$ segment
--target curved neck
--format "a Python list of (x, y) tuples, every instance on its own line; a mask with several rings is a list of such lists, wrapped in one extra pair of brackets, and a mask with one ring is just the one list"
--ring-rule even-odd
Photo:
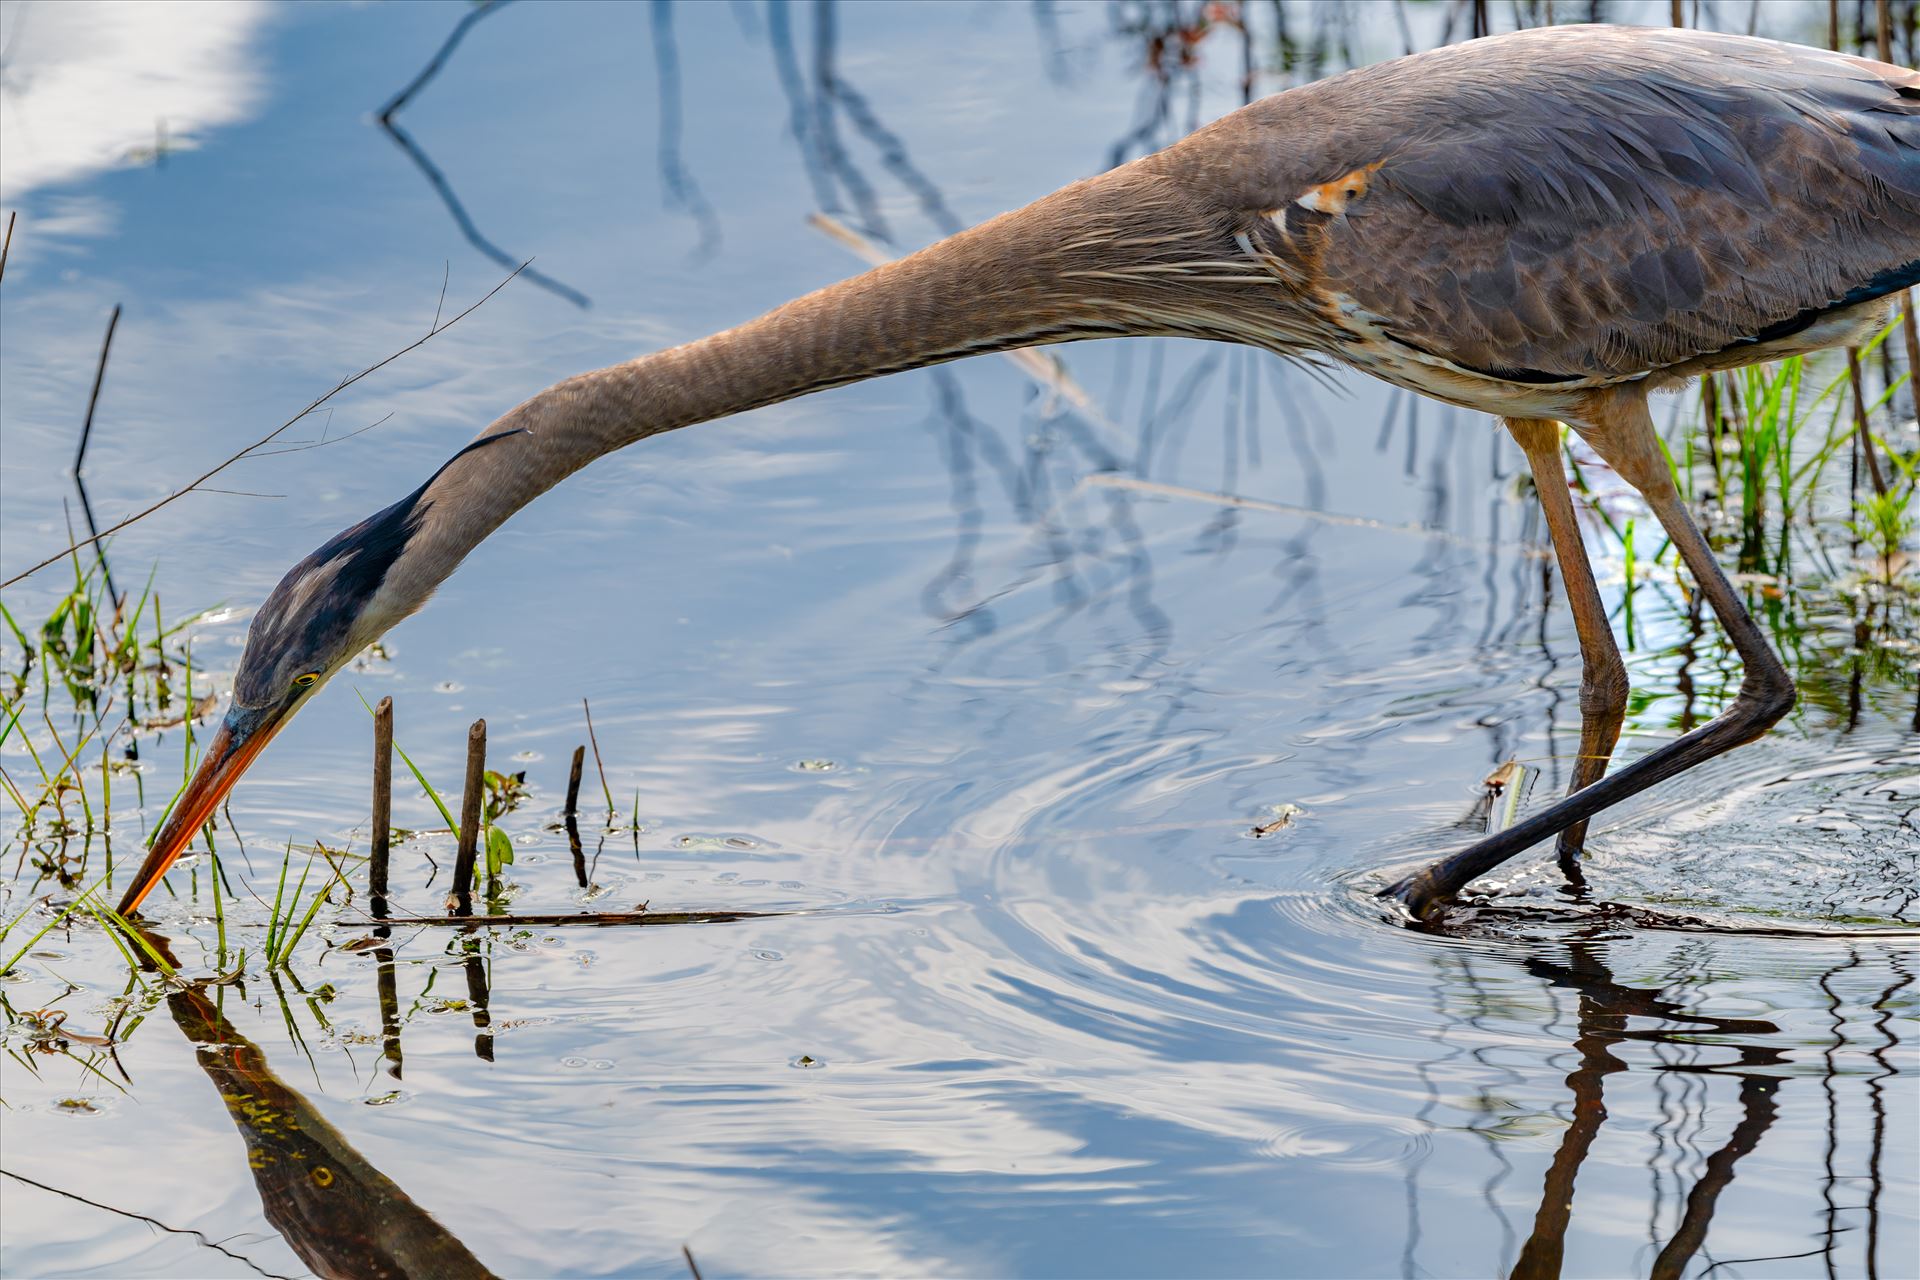
[(403, 598), (421, 598), (511, 514), (581, 466), (645, 437), (787, 400), (807, 393), (973, 354), (1092, 336), (1168, 332), (1167, 314), (1191, 316), (1200, 302), (1180, 276), (1220, 256), (1218, 228), (1152, 168), (1137, 163), (1081, 183), (909, 256), (802, 298), (735, 329), (558, 383), (497, 420), (479, 439), (517, 433), (450, 463), (423, 490), (418, 525), (399, 566)]

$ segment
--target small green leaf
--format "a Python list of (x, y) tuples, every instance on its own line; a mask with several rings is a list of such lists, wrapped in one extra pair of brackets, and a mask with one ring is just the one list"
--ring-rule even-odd
[(488, 830), (486, 853), (488, 876), (497, 877), (503, 866), (512, 864), (514, 860), (514, 852), (512, 840), (502, 828), (494, 827)]

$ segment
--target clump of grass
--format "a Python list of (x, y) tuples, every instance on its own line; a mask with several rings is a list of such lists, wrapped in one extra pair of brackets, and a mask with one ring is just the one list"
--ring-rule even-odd
[[(76, 895), (0, 965), (0, 975), (12, 971), (46, 935), (78, 913), (90, 915), (101, 925), (107, 937), (121, 953), (131, 970), (137, 973), (143, 966), (136, 960), (123, 939), (130, 941), (148, 957), (151, 965), (169, 977), (175, 976), (174, 966), (151, 945), (138, 929), (112, 908), (105, 905), (97, 896), (107, 882), (103, 876)], [(1, 944), (34, 908), (31, 904), (0, 929)]]
[(1863, 495), (1858, 505), (1859, 516), (1848, 522), (1850, 530), (1877, 556), (1883, 584), (1890, 588), (1894, 585), (1895, 570), (1902, 548), (1914, 532), (1916, 521), (1912, 509), (1916, 488), (1920, 486), (1920, 459), (1909, 459), (1893, 453), (1891, 458), (1899, 472), (1899, 479), (1884, 492)]
[(271, 908), (263, 950), (270, 971), (287, 967), (295, 949), (329, 897), (334, 883), (332, 879), (318, 888), (302, 913), (300, 907), (307, 882), (317, 856), (316, 851), (310, 851), (290, 898), (286, 892), (293, 847), (289, 840), (285, 851), (275, 896)]
[[(1708, 377), (1701, 386), (1703, 448), (1697, 450), (1692, 430), (1678, 446), (1666, 445), (1683, 492), (1692, 493), (1691, 472), (1695, 457), (1707, 458), (1721, 507), (1740, 527), (1742, 569), (1779, 569), (1787, 554), (1786, 532), (1793, 524), (1871, 527), (1881, 559), (1888, 559), (1885, 538), (1893, 534), (1896, 547), (1911, 530), (1899, 522), (1905, 506), (1897, 499), (1889, 506), (1878, 493), (1855, 499), (1858, 508), (1835, 515), (1822, 497), (1831, 481), (1831, 466), (1857, 437), (1848, 371), (1842, 367), (1810, 396), (1812, 366), (1804, 356)], [(1911, 375), (1895, 375), (1858, 409), (1870, 419), (1887, 407)], [(1884, 434), (1873, 434), (1878, 456), (1891, 457), (1902, 470), (1906, 491), (1912, 490), (1911, 469)], [(1884, 328), (1859, 350), (1863, 364), (1897, 329), (1897, 321)], [(1766, 531), (1776, 525), (1781, 532), (1769, 556)]]
[[(89, 565), (73, 555), (73, 583), (38, 625), (26, 626), (14, 610), (0, 606), (0, 746), (18, 732), (40, 778), (24, 786), (0, 765), (0, 789), (20, 812), (21, 822), (10, 838), (18, 840), (22, 859), (32, 852), (36, 869), (70, 888), (84, 875), (85, 850), (73, 858), (66, 842), (110, 833), (114, 811), (114, 773), (133, 771), (136, 797), (144, 800), (144, 785), (136, 768), (141, 734), (185, 725), (190, 758), (193, 719), (212, 710), (216, 696), (194, 697), (187, 631), (206, 610), (166, 625), (151, 577), (136, 598), (113, 596), (102, 552)], [(56, 701), (70, 711), (75, 723), (65, 731), (53, 720)], [(35, 694), (40, 705), (37, 724), (26, 711)]]

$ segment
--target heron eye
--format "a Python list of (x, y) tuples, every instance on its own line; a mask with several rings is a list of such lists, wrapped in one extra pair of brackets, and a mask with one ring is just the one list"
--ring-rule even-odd
[(317, 682), (320, 677), (318, 672), (309, 672), (296, 677), (294, 681), (295, 686), (303, 688), (311, 686)]

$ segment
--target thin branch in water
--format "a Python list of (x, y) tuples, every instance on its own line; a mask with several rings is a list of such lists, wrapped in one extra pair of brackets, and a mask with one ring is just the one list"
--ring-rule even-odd
[(443, 284), (436, 303), (436, 311), (433, 325), (438, 325), (443, 312), (445, 297), (450, 278), (450, 259), (443, 261)]
[[(103, 382), (112, 342), (122, 310), (117, 302), (111, 314), (100, 351), (72, 471), (90, 534), (98, 536), (98, 528), (82, 474), (82, 469), (90, 438), (92, 425)], [(95, 556), (101, 568), (110, 600), (118, 607), (121, 598), (113, 582), (104, 549), (96, 543)]]
[(344, 442), (379, 427), (392, 418), (392, 413), (388, 413), (366, 426), (339, 437), (333, 437), (294, 443), (285, 448), (247, 453), (245, 461), (278, 456), (290, 453), (306, 451)]
[(597, 770), (602, 784), (604, 798), (608, 808), (608, 825), (614, 821), (615, 811), (597, 742), (588, 701), (583, 697), (583, 707)]
[(879, 150), (881, 164), (914, 194), (928, 218), (947, 236), (964, 229), (964, 224), (946, 203), (942, 192), (913, 162), (903, 140), (884, 126), (865, 98), (836, 73), (830, 84), (831, 90), (857, 131)]
[(384, 126), (419, 91), (437, 75), (473, 25), (512, 0), (482, 0), (463, 16), (423, 69), (381, 109), (377, 117)]
[(149, 1216), (125, 1210), (66, 1191), (1, 1168), (0, 1174), (41, 1190), (111, 1213), (136, 1220), (172, 1234), (192, 1236), (204, 1246), (240, 1262), (262, 1276), (273, 1277), (277, 1280), (293, 1280), (278, 1273), (268, 1271), (244, 1255), (233, 1252), (197, 1230), (176, 1228)]
[[(475, 22), (502, 7), (509, 0), (487, 0), (463, 16), (453, 31), (421, 72), (376, 115), (376, 122), (416, 166), (442, 200), (463, 236), (481, 253), (502, 267), (511, 267), (515, 260), (480, 233), (444, 174), (393, 117), (436, 75)], [(585, 310), (592, 305), (587, 296), (529, 266), (531, 258), (519, 265), (529, 281)]]
[(710, 258), (721, 245), (720, 219), (684, 162), (681, 150), (682, 115), (679, 61), (672, 23), (672, 0), (653, 0), (650, 13), (659, 101), (657, 156), (668, 204), (686, 211), (698, 225), (700, 237), (692, 255), (696, 263)]
[[(89, 533), (97, 540), (99, 536), (97, 522), (91, 507), (89, 494), (83, 478), (76, 472), (73, 479), (81, 502)], [(96, 558), (101, 568), (109, 596), (117, 610), (123, 599), (114, 584), (104, 548), (96, 542)]]
[[(382, 126), (420, 170), (440, 197), (466, 239), (487, 258), (504, 267), (512, 265), (515, 260), (480, 233), (456, 195), (446, 177), (397, 123), (387, 122)], [(520, 269), (530, 282), (560, 297), (582, 309), (589, 309), (592, 303), (587, 296), (548, 275), (522, 263)]]
[(790, 6), (780, 0), (772, 0), (767, 9), (769, 43), (774, 59), (777, 76), (789, 105), (789, 130), (798, 146), (803, 167), (812, 186), (817, 207), (828, 210), (838, 202), (832, 182), (818, 153), (811, 123), (811, 110), (794, 49), (789, 20)]
[[(813, 136), (817, 155), (825, 170), (845, 193), (859, 213), (868, 234), (883, 240), (892, 240), (874, 191), (849, 158), (840, 143), (835, 123), (834, 94), (837, 23), (832, 0), (814, 0), (814, 72), (815, 86), (812, 105)], [(827, 206), (827, 212), (836, 212), (836, 204)]]
[(1870, 429), (1858, 350), (1850, 347), (1847, 351), (1848, 368), (1858, 448), (1867, 465), (1867, 471), (1872, 483), (1876, 496), (1884, 498), (1887, 492), (1887, 483), (1880, 465)]
[(71, 472), (78, 478), (83, 465), (88, 446), (95, 413), (104, 378), (112, 342), (122, 310), (121, 304), (116, 303), (110, 316), (98, 357), (95, 376), (92, 386), (83, 423), (83, 428)]
[(1410, 535), (1438, 542), (1481, 550), (1502, 549), (1523, 557), (1538, 559), (1550, 558), (1551, 552), (1541, 547), (1489, 542), (1455, 534), (1423, 524), (1408, 523), (1396, 524), (1369, 518), (1349, 516), (1308, 507), (1227, 493), (1216, 493), (1109, 472), (1098, 472), (1083, 477), (1076, 487), (1130, 491), (1302, 518), (1325, 524)]
[(0, 590), (12, 585), (88, 546), (95, 544), (196, 490), (207, 481), (276, 439), (337, 394), (420, 347), (482, 306), (527, 268), (522, 263), (475, 302), (442, 324), (437, 325), (415, 341), (341, 381), (261, 439), (225, 459), (186, 485), (87, 539), (78, 541), (22, 571), (0, 582)]
[(415, 927), (449, 926), (469, 930), (483, 926), (550, 927), (578, 924), (600, 927), (723, 923), (793, 914), (779, 911), (723, 910), (660, 912), (640, 910), (632, 912), (583, 912), (579, 913), (410, 916), (352, 922), (357, 926), (381, 925)]

